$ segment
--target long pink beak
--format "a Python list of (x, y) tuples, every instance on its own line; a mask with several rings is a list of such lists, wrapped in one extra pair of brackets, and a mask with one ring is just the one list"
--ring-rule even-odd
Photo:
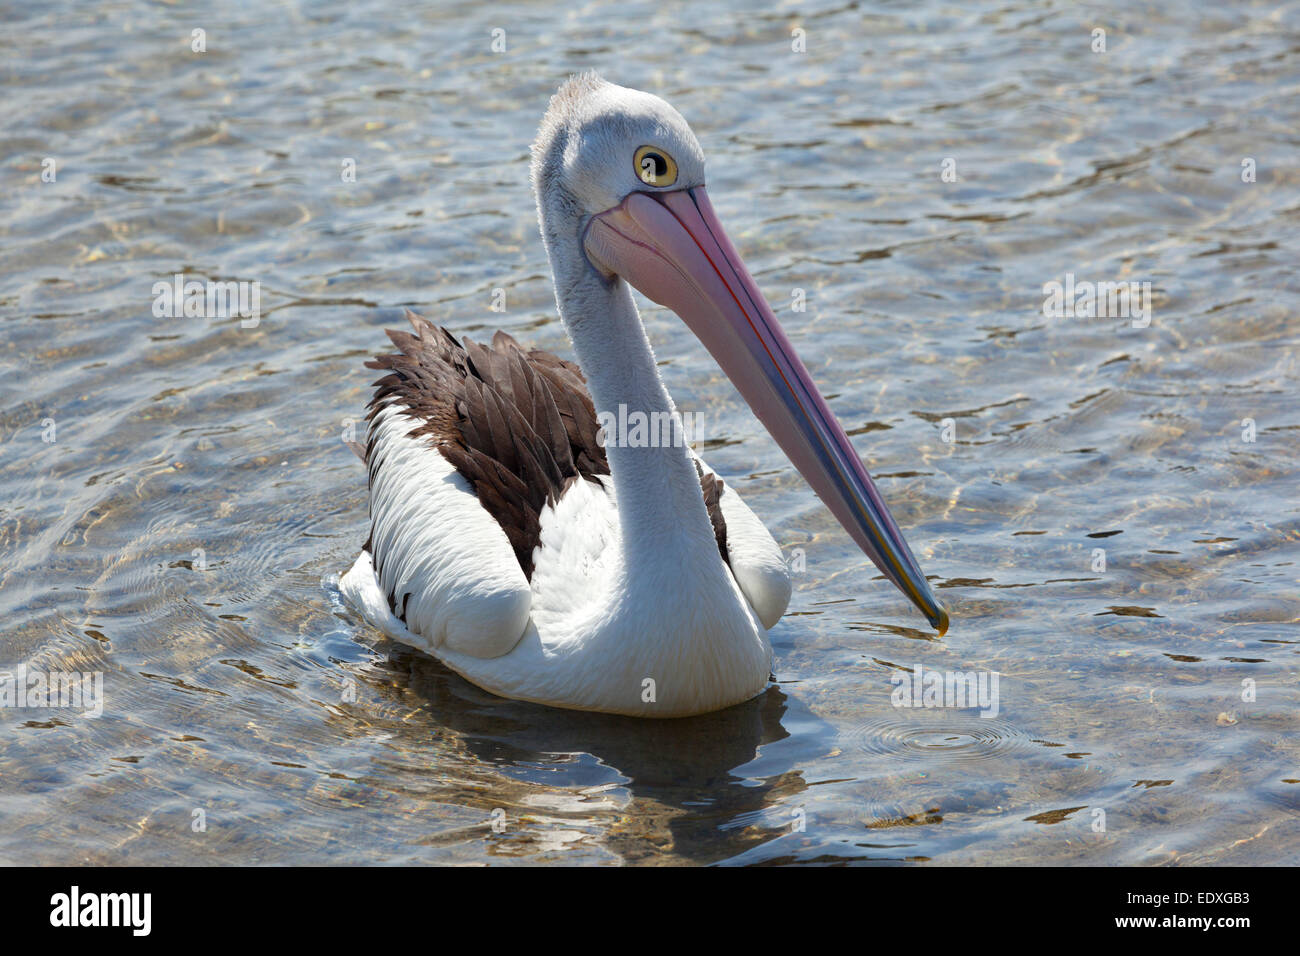
[(673, 310), (697, 335), (798, 470), (868, 557), (921, 611), (942, 636), (949, 620), (842, 427), (835, 419), (720, 224), (703, 186), (678, 191), (632, 193), (618, 205), (592, 218), (583, 237), (586, 253), (596, 267), (623, 277), (653, 301)]

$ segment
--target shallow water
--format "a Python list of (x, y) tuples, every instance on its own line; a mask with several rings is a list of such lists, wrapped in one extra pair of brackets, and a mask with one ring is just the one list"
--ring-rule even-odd
[[(1300, 234), (1300, 7), (1294, 4), (799, 4), (755, 14), (736, 4), (688, 14), (661, 4), (408, 4), (355, 1), (185, 8), (168, 4), (58, 2), (9, 8), (0, 37), (0, 322), (0, 669), (103, 672), (107, 705), (97, 720), (66, 709), (0, 709), (0, 862), (588, 862), (1289, 863), (1300, 845), (1296, 344)], [(491, 698), (419, 653), (389, 643), (339, 608), (329, 578), (347, 567), (367, 534), (365, 473), (341, 439), (358, 420), (374, 375), (362, 366), (409, 306), (470, 336), (497, 328), (567, 355), (527, 186), (527, 147), (549, 94), (567, 72), (585, 68), (668, 97), (692, 123), (708, 154), (713, 203), (878, 481), (955, 622), (939, 640), (860, 557), (676, 317), (643, 303), (645, 322), (678, 405), (701, 416), (705, 456), (767, 523), (799, 571), (790, 613), (772, 633), (777, 683), (755, 701), (705, 718), (653, 723), (563, 712)], [(154, 318), (152, 285), (175, 274), (261, 282), (262, 320)], [(1081, 280), (1151, 282), (1151, 320), (1044, 318), (1042, 286), (1069, 273)], [(999, 713), (893, 707), (891, 676), (915, 668), (999, 674)], [(206, 29), (207, 53), (190, 52), (193, 28)], [(341, 182), (342, 159), (356, 160), (356, 183)], [(1106, 28), (1106, 52), (1092, 52), (1093, 27)]]

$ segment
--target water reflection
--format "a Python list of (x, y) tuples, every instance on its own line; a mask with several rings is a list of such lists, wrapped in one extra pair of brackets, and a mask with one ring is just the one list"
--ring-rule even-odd
[[(507, 822), (517, 813), (535, 815), (539, 799), (529, 786), (561, 787), (574, 798), (566, 809), (580, 814), (591, 810), (582, 806), (584, 795), (620, 793), (621, 807), (608, 822), (600, 842), (627, 861), (636, 861), (664, 851), (691, 862), (712, 862), (736, 852), (735, 820), (747, 831), (740, 843), (755, 844), (789, 831), (790, 820), (773, 811), (773, 806), (797, 797), (806, 788), (797, 765), (813, 750), (823, 749), (827, 727), (773, 684), (751, 701), (708, 715), (661, 721), (562, 710), (498, 698), (472, 685), (429, 656), (384, 641), (386, 687), (409, 701), (414, 696), (428, 716), (427, 730), (442, 739), (451, 734), (461, 755), (517, 781), (523, 789), (494, 791), (512, 797), (516, 806), (506, 808)], [(778, 746), (792, 737), (783, 724), (793, 704), (805, 738), (793, 745)], [(550, 813), (566, 808), (562, 795), (550, 793)]]

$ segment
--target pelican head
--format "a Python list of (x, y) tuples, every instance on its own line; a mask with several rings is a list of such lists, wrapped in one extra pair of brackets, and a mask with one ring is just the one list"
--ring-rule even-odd
[(592, 281), (608, 284), (626, 281), (651, 300), (674, 311), (702, 342), (800, 473), (879, 570), (910, 599), (942, 635), (949, 620), (854, 448), (826, 403), (718, 220), (706, 192), (703, 150), (687, 123), (673, 107), (652, 94), (612, 85), (591, 73), (571, 79), (553, 98), (533, 148), (532, 174), (544, 239), (556, 271), (557, 297), (579, 294)]

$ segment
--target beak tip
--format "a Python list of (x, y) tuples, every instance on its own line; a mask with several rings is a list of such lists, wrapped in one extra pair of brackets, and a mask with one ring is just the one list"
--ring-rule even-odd
[(947, 632), (949, 625), (949, 617), (945, 608), (936, 604), (937, 614), (929, 620), (937, 632), (939, 637), (943, 637)]

